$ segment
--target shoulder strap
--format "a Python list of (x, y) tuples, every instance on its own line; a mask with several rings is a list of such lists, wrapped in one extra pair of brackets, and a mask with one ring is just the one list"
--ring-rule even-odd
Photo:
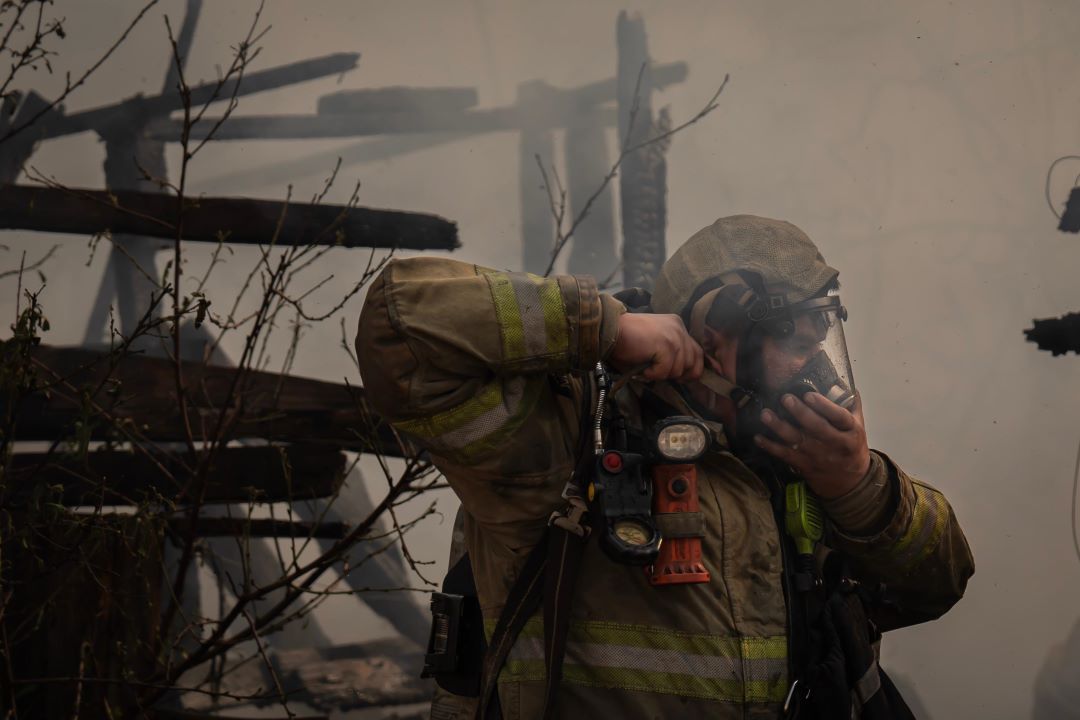
[(587, 511), (584, 501), (573, 496), (565, 513), (552, 516), (552, 527), (548, 539), (548, 557), (546, 565), (543, 611), (546, 686), (543, 718), (550, 718), (554, 716), (557, 692), (561, 681), (574, 587), (588, 534), (588, 530), (582, 523)]
[(526, 623), (542, 604), (546, 678), (544, 718), (553, 718), (557, 693), (561, 681), (574, 587), (588, 532), (582, 523), (586, 510), (585, 503), (578, 498), (571, 498), (567, 513), (554, 513), (548, 530), (530, 553), (520, 574), (511, 589), (492, 635), (484, 662), (478, 711), (480, 720), (495, 720), (500, 717), (494, 698), (499, 674), (515, 641)]
[(565, 511), (552, 513), (547, 529), (527, 558), (521, 572), (511, 588), (489, 643), (482, 674), (477, 720), (498, 720), (502, 715), (496, 698), (498, 678), (513, 645), (526, 623), (543, 603), (543, 615), (546, 682), (543, 718), (554, 718), (557, 692), (561, 681), (573, 594), (578, 569), (589, 531), (585, 521), (588, 507), (576, 489), (593, 461), (589, 451), (592, 386), (586, 381), (574, 473), (564, 493), (568, 503)]

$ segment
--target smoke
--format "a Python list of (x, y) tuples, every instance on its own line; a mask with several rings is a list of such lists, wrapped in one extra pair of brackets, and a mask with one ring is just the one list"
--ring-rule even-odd
[[(1054, 158), (1080, 150), (1080, 98), (1072, 89), (1073, 70), (1080, 65), (1080, 5), (1044, 0), (867, 3), (839, 0), (810, 4), (750, 1), (613, 2), (387, 3), (328, 0), (300, 4), (270, 1), (265, 14), (272, 27), (256, 69), (333, 52), (361, 52), (360, 66), (349, 74), (242, 99), (238, 114), (313, 114), (319, 97), (337, 90), (394, 85), (476, 87), (482, 109), (511, 102), (516, 84), (537, 78), (565, 88), (615, 75), (614, 20), (625, 4), (643, 13), (654, 59), (689, 63), (689, 79), (654, 96), (654, 108), (669, 104), (674, 124), (695, 113), (728, 72), (732, 75), (717, 112), (675, 138), (668, 155), (668, 250), (721, 215), (751, 213), (789, 220), (807, 231), (841, 273), (856, 382), (863, 395), (871, 441), (912, 473), (945, 491), (972, 543), (977, 569), (965, 599), (941, 621), (891, 634), (885, 641), (884, 665), (904, 678), (933, 717), (1019, 718), (1032, 715), (1034, 674), (1077, 619), (1080, 567), (1072, 552), (1068, 503), (1079, 420), (1080, 359), (1040, 352), (1022, 336), (1031, 319), (1079, 310), (1077, 238), (1060, 233), (1042, 195), (1046, 169)], [(474, 136), (222, 142), (195, 162), (189, 182), (193, 191), (283, 199), (291, 182), (295, 197), (310, 198), (342, 155), (341, 178), (326, 200), (342, 203), (358, 178), (363, 205), (437, 213), (458, 222), (463, 247), (455, 256), (495, 267), (516, 268), (521, 260), (517, 138), (503, 132)], [(44, 269), (50, 285), (43, 298), (53, 326), (48, 343), (79, 343), (103, 267), (103, 252), (89, 265), (83, 240), (18, 233), (3, 234), (5, 267), (58, 241), (63, 247)], [(159, 90), (169, 57), (158, 12), (68, 105), (75, 110)], [(213, 79), (248, 22), (255, 3), (207, 3), (196, 34), (188, 77)], [(70, 34), (59, 66), (83, 67), (138, 1), (66, 3)], [(82, 135), (44, 144), (32, 164), (74, 186), (101, 187), (103, 152), (93, 136)], [(295, 373), (336, 381), (358, 379), (339, 345), (340, 328), (333, 322), (308, 330), (296, 359)], [(444, 564), (454, 501), (447, 495), (444, 523), (427, 523), (413, 538), (415, 556)], [(326, 260), (335, 277), (321, 291), (329, 308), (363, 268), (367, 254), (340, 249)], [(208, 292), (226, 294), (250, 266), (255, 251), (238, 249)], [(0, 283), (0, 313), (14, 314), (14, 281)], [(63, 79), (41, 74), (36, 89), (48, 98)], [(343, 311), (351, 333), (362, 301), (356, 297)], [(1066, 180), (1051, 190), (1060, 211), (1070, 189)], [(339, 603), (326, 627), (346, 621), (350, 610)], [(184, 3), (169, 0), (163, 9), (178, 21)]]

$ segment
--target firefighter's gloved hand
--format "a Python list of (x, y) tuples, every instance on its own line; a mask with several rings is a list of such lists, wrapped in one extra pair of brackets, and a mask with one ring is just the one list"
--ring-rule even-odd
[(860, 397), (856, 394), (856, 400), (850, 412), (817, 393), (806, 393), (802, 400), (790, 394), (782, 396), (781, 402), (794, 419), (794, 423), (789, 423), (770, 410), (762, 411), (762, 420), (783, 442), (777, 442), (761, 435), (754, 437), (758, 445), (799, 472), (816, 494), (825, 499), (842, 496), (854, 488), (868, 472), (871, 463)]
[(688, 333), (680, 317), (672, 314), (626, 313), (618, 318), (618, 336), (609, 358), (610, 364), (619, 371), (628, 372), (649, 362), (642, 374), (646, 380), (666, 380), (691, 381), (700, 378), (703, 368), (703, 350)]

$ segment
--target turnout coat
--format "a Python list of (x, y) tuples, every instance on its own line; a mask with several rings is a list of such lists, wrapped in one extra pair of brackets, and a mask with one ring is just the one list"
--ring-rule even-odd
[[(463, 503), (465, 535), (486, 627), (490, 633), (525, 559), (543, 533), (551, 512), (565, 506), (561, 494), (573, 468), (585, 385), (591, 370), (616, 344), (618, 316), (626, 309), (586, 276), (544, 277), (497, 271), (449, 259), (417, 258), (391, 261), (371, 285), (361, 316), (356, 345), (365, 392), (375, 409), (429, 453)], [(783, 584), (782, 534), (769, 499), (773, 489), (719, 442), (698, 464), (699, 502), (704, 519), (703, 560), (712, 577), (709, 583), (652, 587), (642, 569), (613, 563), (593, 540), (587, 544), (578, 576), (558, 707), (562, 717), (641, 717), (777, 718), (790, 684), (788, 607)], [(872, 618), (882, 631), (939, 617), (961, 597), (974, 562), (950, 505), (939, 491), (905, 473), (883, 454), (873, 452), (871, 474), (896, 485), (895, 510), (870, 536), (850, 533), (832, 522), (825, 544), (846, 554), (857, 578), (871, 584), (886, 583), (897, 602), (896, 610)], [(499, 694), (505, 718), (538, 718), (543, 704), (544, 677), (542, 625), (539, 614), (524, 627), (499, 678)]]

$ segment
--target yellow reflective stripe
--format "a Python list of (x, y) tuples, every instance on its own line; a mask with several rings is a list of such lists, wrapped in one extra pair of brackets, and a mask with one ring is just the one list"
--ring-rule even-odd
[(569, 336), (565, 306), (557, 280), (524, 273), (507, 273), (491, 271), (484, 274), (490, 286), (503, 344), (503, 362), (510, 364), (547, 356), (565, 356), (568, 351)]
[(936, 548), (942, 537), (949, 518), (949, 507), (943, 495), (935, 490), (918, 482), (913, 482), (915, 497), (911, 521), (906, 531), (892, 548), (893, 559), (902, 567), (906, 569), (914, 568)]
[(502, 336), (504, 361), (511, 362), (525, 357), (525, 341), (524, 330), (512, 282), (508, 274), (499, 272), (491, 272), (486, 275), (492, 294), (498, 322)]
[(395, 427), (415, 437), (433, 451), (453, 459), (464, 462), (475, 460), (498, 447), (518, 429), (531, 412), (544, 384), (544, 376), (514, 376), (504, 380), (497, 379), (484, 386), (477, 395), (449, 410), (428, 416), (394, 423)]
[(567, 321), (567, 315), (560, 287), (555, 279), (536, 278), (539, 282), (539, 295), (545, 323), (546, 335), (546, 350), (548, 354), (567, 354), (569, 343), (569, 335)]
[[(659, 671), (630, 671), (620, 668), (589, 667), (566, 662), (563, 668), (563, 682), (590, 687), (648, 692), (730, 703), (760, 702), (765, 703), (780, 703), (786, 698), (785, 682), (728, 680)], [(519, 661), (509, 660), (499, 682), (542, 682), (546, 678), (543, 661)]]
[[(731, 702), (781, 702), (784, 698), (787, 677), (787, 642), (785, 637), (748, 637), (701, 635), (647, 626), (591, 621), (574, 621), (569, 630), (563, 672), (563, 681), (589, 686), (635, 690)], [(517, 682), (545, 679), (542, 622), (534, 617), (525, 626), (510, 654), (500, 682)], [(489, 634), (495, 623), (485, 623)]]

